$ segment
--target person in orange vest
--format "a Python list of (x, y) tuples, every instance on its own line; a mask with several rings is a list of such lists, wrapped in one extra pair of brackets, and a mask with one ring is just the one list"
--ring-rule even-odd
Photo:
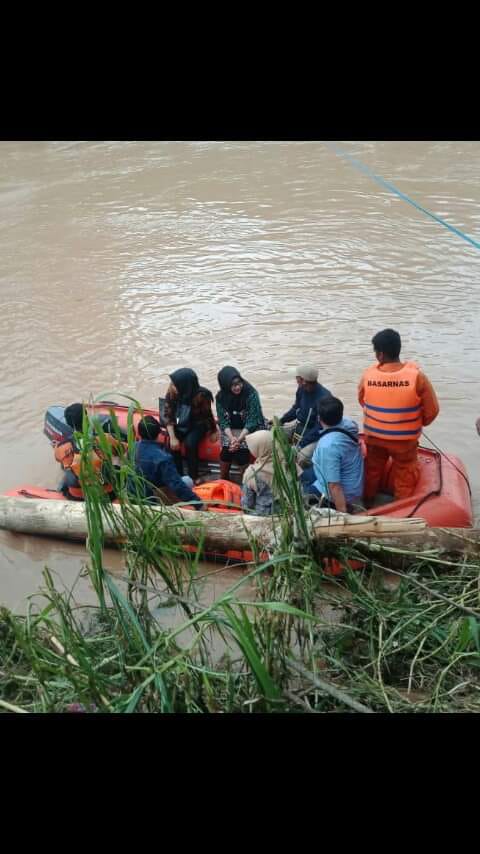
[(417, 449), (422, 428), (432, 423), (439, 413), (439, 403), (430, 381), (414, 362), (400, 362), (401, 338), (397, 331), (385, 328), (371, 339), (377, 363), (364, 371), (358, 387), (358, 400), (364, 411), (364, 429), (367, 451), (365, 471), (365, 486), (364, 497), (367, 501), (373, 499), (378, 490), (386, 462), (392, 457), (392, 476), (395, 499), (408, 498), (415, 490), (419, 476)]
[[(70, 500), (83, 501), (85, 496), (80, 480), (81, 464), (81, 439), (74, 440), (73, 436), (61, 442), (54, 448), (54, 455), (57, 462), (59, 462), (64, 473), (59, 488), (66, 498)], [(67, 407), (64, 414), (66, 422), (72, 431), (80, 433), (83, 429), (84, 406), (80, 403), (75, 403)], [(113, 486), (103, 476), (103, 456), (99, 448), (91, 451), (90, 458), (93, 469), (98, 475), (101, 481), (103, 489), (110, 499), (114, 498)], [(113, 448), (120, 444), (113, 436), (107, 436)]]

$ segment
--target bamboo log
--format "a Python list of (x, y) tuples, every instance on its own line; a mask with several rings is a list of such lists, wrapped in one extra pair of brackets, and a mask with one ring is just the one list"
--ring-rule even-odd
[[(422, 519), (403, 519), (330, 513), (326, 511), (311, 512), (309, 519), (311, 537), (316, 540), (356, 538), (376, 541), (387, 546), (396, 546), (409, 551), (423, 551), (427, 548), (448, 552), (478, 554), (480, 550), (480, 529), (429, 529)], [(281, 520), (277, 517), (259, 517), (247, 515), (190, 511), (179, 507), (154, 507), (158, 515), (158, 525), (167, 525), (184, 521), (186, 525), (178, 527), (183, 544), (197, 545), (202, 536), (205, 549), (223, 552), (231, 549), (248, 550), (252, 539), (262, 547), (269, 548), (273, 545)], [(84, 541), (88, 534), (85, 504), (70, 502), (0, 496), (0, 529), (21, 533)], [(121, 543), (123, 538), (106, 518), (104, 527), (106, 544)], [(122, 529), (121, 506), (111, 504), (111, 509), (117, 518), (119, 529)]]

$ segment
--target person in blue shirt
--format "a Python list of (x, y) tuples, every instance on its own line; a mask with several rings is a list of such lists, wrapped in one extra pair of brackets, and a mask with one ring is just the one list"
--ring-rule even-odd
[(318, 382), (319, 371), (312, 366), (304, 365), (296, 369), (297, 390), (294, 403), (290, 409), (280, 417), (280, 422), (284, 427), (286, 434), (297, 444), (299, 451), (296, 461), (303, 467), (310, 464), (320, 433), (320, 427), (318, 419), (318, 408), (320, 401), (331, 396), (331, 392)]
[(353, 512), (356, 507), (361, 508), (364, 483), (364, 461), (358, 437), (359, 432), (357, 423), (351, 419), (343, 417), (343, 402), (333, 396), (320, 402), (319, 407), (319, 416), (322, 429), (312, 460), (312, 466), (301, 474), (301, 480), (304, 493), (323, 499), (321, 503), (325, 506), (330, 506), (341, 512)]
[(136, 473), (141, 476), (140, 487), (133, 479), (129, 479), (127, 486), (128, 491), (131, 496), (141, 496), (151, 502), (155, 501), (156, 491), (165, 489), (172, 493), (176, 501), (192, 503), (197, 511), (205, 508), (191, 488), (193, 481), (187, 476), (183, 477), (179, 475), (171, 454), (164, 450), (157, 441), (160, 430), (160, 422), (152, 416), (145, 416), (138, 425), (139, 440), (136, 444), (135, 453), (135, 463)]

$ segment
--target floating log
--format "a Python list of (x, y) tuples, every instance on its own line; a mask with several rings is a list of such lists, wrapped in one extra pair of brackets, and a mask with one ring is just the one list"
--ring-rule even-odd
[[(309, 521), (312, 540), (357, 538), (412, 551), (437, 550), (441, 553), (449, 552), (478, 554), (480, 550), (480, 529), (429, 529), (423, 520), (341, 514), (327, 511), (310, 512)], [(272, 548), (282, 520), (278, 517), (262, 517), (238, 514), (198, 512), (176, 507), (163, 507), (159, 505), (153, 508), (158, 514), (158, 525), (165, 526), (175, 523), (183, 544), (196, 546), (203, 537), (204, 548), (222, 553), (231, 549), (248, 550), (253, 539), (260, 547)], [(0, 496), (0, 528), (14, 532), (81, 541), (85, 541), (88, 533), (85, 503)], [(106, 516), (104, 527), (106, 544), (120, 544), (124, 539), (122, 535), (122, 508), (118, 505), (110, 505), (118, 526), (112, 525)], [(182, 521), (186, 522), (184, 526), (177, 524)]]
[(366, 547), (369, 551), (376, 550), (389, 549), (421, 554), (423, 557), (427, 557), (430, 551), (434, 557), (447, 554), (478, 557), (480, 553), (480, 528), (430, 528), (426, 527), (424, 531), (405, 531), (401, 533), (389, 534), (362, 535), (358, 538), (366, 541)]

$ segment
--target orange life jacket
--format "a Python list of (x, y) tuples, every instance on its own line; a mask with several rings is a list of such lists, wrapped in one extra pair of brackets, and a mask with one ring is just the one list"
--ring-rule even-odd
[(214, 501), (227, 502), (237, 505), (237, 509), (233, 507), (227, 507), (223, 505), (218, 505), (210, 504), (205, 508), (217, 512), (238, 512), (241, 508), (241, 497), (242, 491), (240, 487), (236, 484), (226, 480), (217, 480), (194, 486), (193, 490), (198, 497), (203, 501), (216, 502)]
[[(76, 478), (78, 485), (68, 485), (68, 491), (71, 497), (78, 499), (84, 498), (84, 493), (80, 483), (81, 455), (77, 450), (74, 444), (71, 440), (66, 440), (55, 447), (54, 454), (56, 461), (59, 462), (64, 470), (71, 470)], [(94, 470), (98, 475), (102, 483), (104, 492), (109, 493), (113, 492), (113, 485), (102, 479), (102, 468), (103, 462), (97, 451), (92, 451), (90, 455), (90, 460)]]
[[(110, 445), (112, 450), (113, 455), (117, 454), (122, 448), (125, 453), (128, 451), (128, 443), (116, 438), (114, 434), (108, 433), (103, 433), (104, 437)], [(98, 444), (96, 450), (100, 456), (104, 456)]]
[[(54, 449), (54, 454), (56, 461), (60, 463), (63, 469), (68, 469), (72, 467), (74, 457), (77, 452), (76, 447), (71, 439), (65, 440), (57, 445)], [(128, 449), (128, 444), (118, 439), (111, 434), (104, 433), (104, 437), (110, 445), (112, 449), (112, 454), (118, 453), (122, 447), (125, 453)], [(97, 443), (95, 450), (96, 455), (101, 459), (105, 459), (105, 456)]]
[(377, 364), (365, 370), (363, 387), (364, 397), (364, 433), (369, 436), (391, 440), (404, 440), (418, 438), (422, 430), (422, 404), (416, 390), (416, 384), (419, 368), (414, 362), (406, 362), (399, 371), (380, 371)]

